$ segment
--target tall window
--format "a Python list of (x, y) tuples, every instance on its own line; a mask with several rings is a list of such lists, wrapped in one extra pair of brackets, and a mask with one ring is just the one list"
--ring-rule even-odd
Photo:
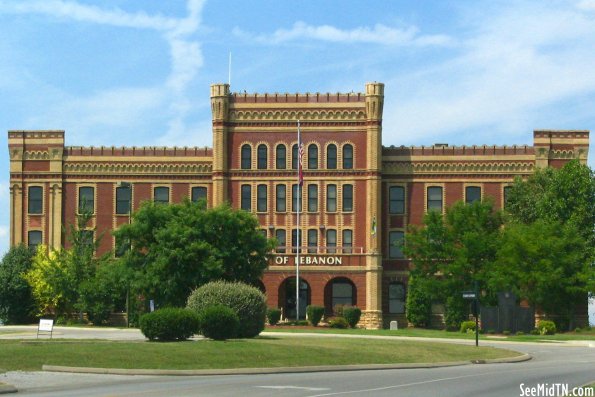
[(342, 244), (343, 248), (343, 253), (347, 254), (351, 254), (352, 252), (352, 239), (353, 235), (352, 234), (352, 230), (343, 230), (343, 240)]
[[(302, 232), (297, 229), (292, 229), (292, 252), (295, 253), (297, 252), (297, 248), (301, 247), (302, 243), (301, 242), (303, 239), (303, 232)], [(298, 241), (298, 231), (299, 233), (299, 240), (301, 241)]]
[(394, 314), (400, 314), (405, 313), (405, 288), (402, 283), (394, 282), (389, 283), (389, 313)]
[(400, 186), (391, 186), (389, 189), (389, 214), (404, 214), (404, 209), (405, 199), (404, 188)]
[(404, 258), (403, 252), (401, 247), (404, 239), (404, 232), (400, 231), (390, 231), (389, 234), (389, 258), (397, 259), (400, 258)]
[(315, 253), (317, 252), (318, 240), (318, 234), (316, 229), (309, 229), (308, 232), (308, 253)]
[(333, 184), (329, 184), (328, 186), (327, 184), (326, 205), (326, 211), (329, 212), (336, 212), (337, 210), (337, 185)]
[(349, 144), (347, 144), (343, 146), (343, 169), (352, 169), (353, 167), (353, 146)]
[(192, 187), (191, 192), (191, 200), (192, 202), (196, 202), (200, 200), (206, 200), (207, 198), (207, 188), (205, 187)]
[(327, 146), (327, 157), (326, 155), (327, 161), (327, 168), (330, 169), (336, 169), (337, 167), (337, 146), (333, 144), (331, 144)]
[(32, 186), (28, 188), (28, 214), (42, 214), (43, 208), (43, 188), (39, 186)]
[(339, 279), (332, 282), (332, 304), (333, 308), (339, 305), (354, 305), (354, 295), (353, 286), (350, 282), (346, 280)]
[(318, 210), (318, 186), (313, 184), (309, 184), (311, 185), (308, 185), (308, 212), (317, 212)]
[(267, 210), (267, 186), (263, 184), (261, 184), (257, 186), (257, 211), (260, 212), (266, 212)]
[(349, 184), (347, 184), (342, 186), (343, 191), (342, 192), (342, 211), (345, 212), (349, 212), (353, 211), (353, 185)]
[(280, 184), (276, 186), (276, 211), (279, 212), (285, 212), (286, 210), (286, 185)]
[(130, 214), (131, 204), (131, 186), (122, 186), (120, 187), (116, 187), (116, 214), (121, 215), (126, 215)]
[(286, 169), (286, 149), (285, 145), (281, 144), (280, 144), (276, 146), (276, 169)]
[(251, 169), (251, 146), (247, 144), (246, 144), (242, 146), (241, 151), (241, 169)]
[(292, 147), (292, 169), (296, 169), (298, 168), (299, 160), (299, 156), (298, 145), (296, 144), (295, 143)]
[(94, 187), (79, 187), (79, 193), (78, 212), (81, 213), (85, 210), (89, 212), (94, 213)]
[(28, 232), (28, 247), (33, 250), (35, 250), (39, 244), (40, 245), (42, 242), (42, 231), (32, 230)]
[(251, 211), (251, 185), (242, 185), (241, 188), (241, 209), (247, 211)]
[(263, 144), (262, 144), (258, 146), (257, 151), (257, 168), (260, 169), (267, 169), (267, 146)]
[(443, 198), (443, 191), (442, 187), (432, 187), (427, 187), (427, 210), (430, 211), (434, 210), (435, 211), (442, 212)]
[(327, 229), (326, 234), (326, 241), (327, 253), (332, 254), (336, 253), (337, 237), (337, 231), (334, 229)]
[(467, 186), (465, 189), (465, 201), (467, 204), (472, 203), (476, 201), (481, 201), (481, 187), (475, 186)]
[(512, 186), (505, 186), (503, 189), (503, 202), (504, 208), (508, 208), (508, 202), (510, 195), (511, 189), (512, 191)]
[(82, 245), (87, 246), (93, 246), (94, 244), (94, 231), (92, 230), (81, 230), (79, 231), (80, 235), (80, 238)]
[(297, 212), (298, 207), (299, 208), (301, 213), (302, 209), (302, 201), (300, 195), (301, 191), (300, 193), (299, 185), (297, 184), (293, 184), (292, 187), (292, 212)]
[(314, 144), (310, 144), (308, 147), (308, 169), (317, 169), (318, 167), (318, 147)]
[(276, 251), (279, 253), (285, 253), (286, 251), (286, 231), (283, 229), (277, 229), (275, 232), (275, 237), (277, 241), (278, 245)]
[(167, 204), (169, 203), (169, 187), (155, 187), (154, 190), (154, 202), (158, 203)]

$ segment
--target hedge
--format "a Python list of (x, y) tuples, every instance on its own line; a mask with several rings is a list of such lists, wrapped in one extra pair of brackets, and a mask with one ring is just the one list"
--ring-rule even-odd
[(199, 331), (199, 319), (197, 314), (190, 310), (182, 308), (163, 308), (150, 313), (144, 314), (140, 319), (140, 331), (150, 340), (168, 341), (183, 340), (187, 339)]
[(325, 310), (325, 308), (321, 306), (312, 305), (308, 305), (306, 309), (308, 320), (313, 326), (317, 326), (321, 320), (324, 314)]
[(200, 333), (204, 336), (216, 340), (224, 340), (237, 337), (240, 321), (235, 311), (227, 306), (221, 305), (216, 305), (205, 308), (199, 315), (200, 323)]

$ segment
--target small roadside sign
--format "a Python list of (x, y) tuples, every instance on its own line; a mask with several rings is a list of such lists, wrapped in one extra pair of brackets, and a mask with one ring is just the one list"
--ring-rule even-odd
[(476, 293), (473, 291), (465, 291), (462, 293), (462, 297), (465, 299), (475, 299), (476, 297)]
[(50, 336), (50, 339), (52, 339), (53, 332), (54, 320), (52, 319), (40, 319), (39, 326), (38, 324), (37, 338), (39, 338), (40, 331), (41, 332), (49, 332)]

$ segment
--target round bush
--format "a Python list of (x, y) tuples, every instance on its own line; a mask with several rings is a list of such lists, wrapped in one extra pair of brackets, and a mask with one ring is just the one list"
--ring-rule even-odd
[(188, 299), (187, 307), (197, 313), (199, 313), (208, 307), (221, 304), (233, 309), (236, 313), (240, 321), (240, 326), (238, 330), (238, 338), (248, 338), (257, 336), (264, 328), (267, 309), (265, 297), (263, 293), (256, 288), (240, 282), (230, 282), (218, 281), (208, 283), (192, 292)]
[(271, 326), (277, 325), (277, 324), (280, 320), (281, 314), (281, 310), (280, 310), (276, 308), (269, 308), (267, 312), (267, 317), (269, 325), (273, 325)]
[(542, 335), (551, 335), (555, 334), (557, 330), (556, 327), (555, 323), (552, 321), (545, 320), (541, 320), (538, 324), (537, 329), (539, 330), (539, 334)]
[(308, 305), (306, 309), (307, 316), (309, 321), (313, 326), (317, 326), (321, 320), (324, 314), (325, 310), (325, 308), (321, 306), (312, 305)]
[(170, 341), (187, 339), (199, 331), (199, 322), (198, 315), (194, 312), (190, 310), (181, 308), (163, 308), (150, 313), (144, 314), (140, 319), (140, 331), (150, 340)]
[(475, 321), (463, 321), (460, 326), (460, 332), (464, 333), (471, 332), (475, 332), (476, 325)]
[(361, 315), (361, 309), (357, 307), (347, 306), (345, 306), (343, 310), (343, 316), (351, 328), (355, 328), (360, 319)]
[(349, 327), (349, 324), (345, 318), (341, 317), (333, 317), (329, 322), (329, 327), (332, 328), (344, 329)]
[(224, 340), (236, 337), (240, 323), (238, 316), (233, 309), (223, 305), (214, 305), (206, 308), (199, 314), (200, 328), (200, 332), (206, 337), (216, 340)]

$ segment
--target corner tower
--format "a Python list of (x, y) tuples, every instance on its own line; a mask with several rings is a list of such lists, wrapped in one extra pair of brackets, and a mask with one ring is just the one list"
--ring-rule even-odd
[(228, 172), (229, 168), (228, 153), (228, 122), (230, 88), (229, 84), (212, 84), (210, 93), (212, 116), (213, 146), (212, 180), (213, 186), (212, 198), (214, 207), (228, 200)]

